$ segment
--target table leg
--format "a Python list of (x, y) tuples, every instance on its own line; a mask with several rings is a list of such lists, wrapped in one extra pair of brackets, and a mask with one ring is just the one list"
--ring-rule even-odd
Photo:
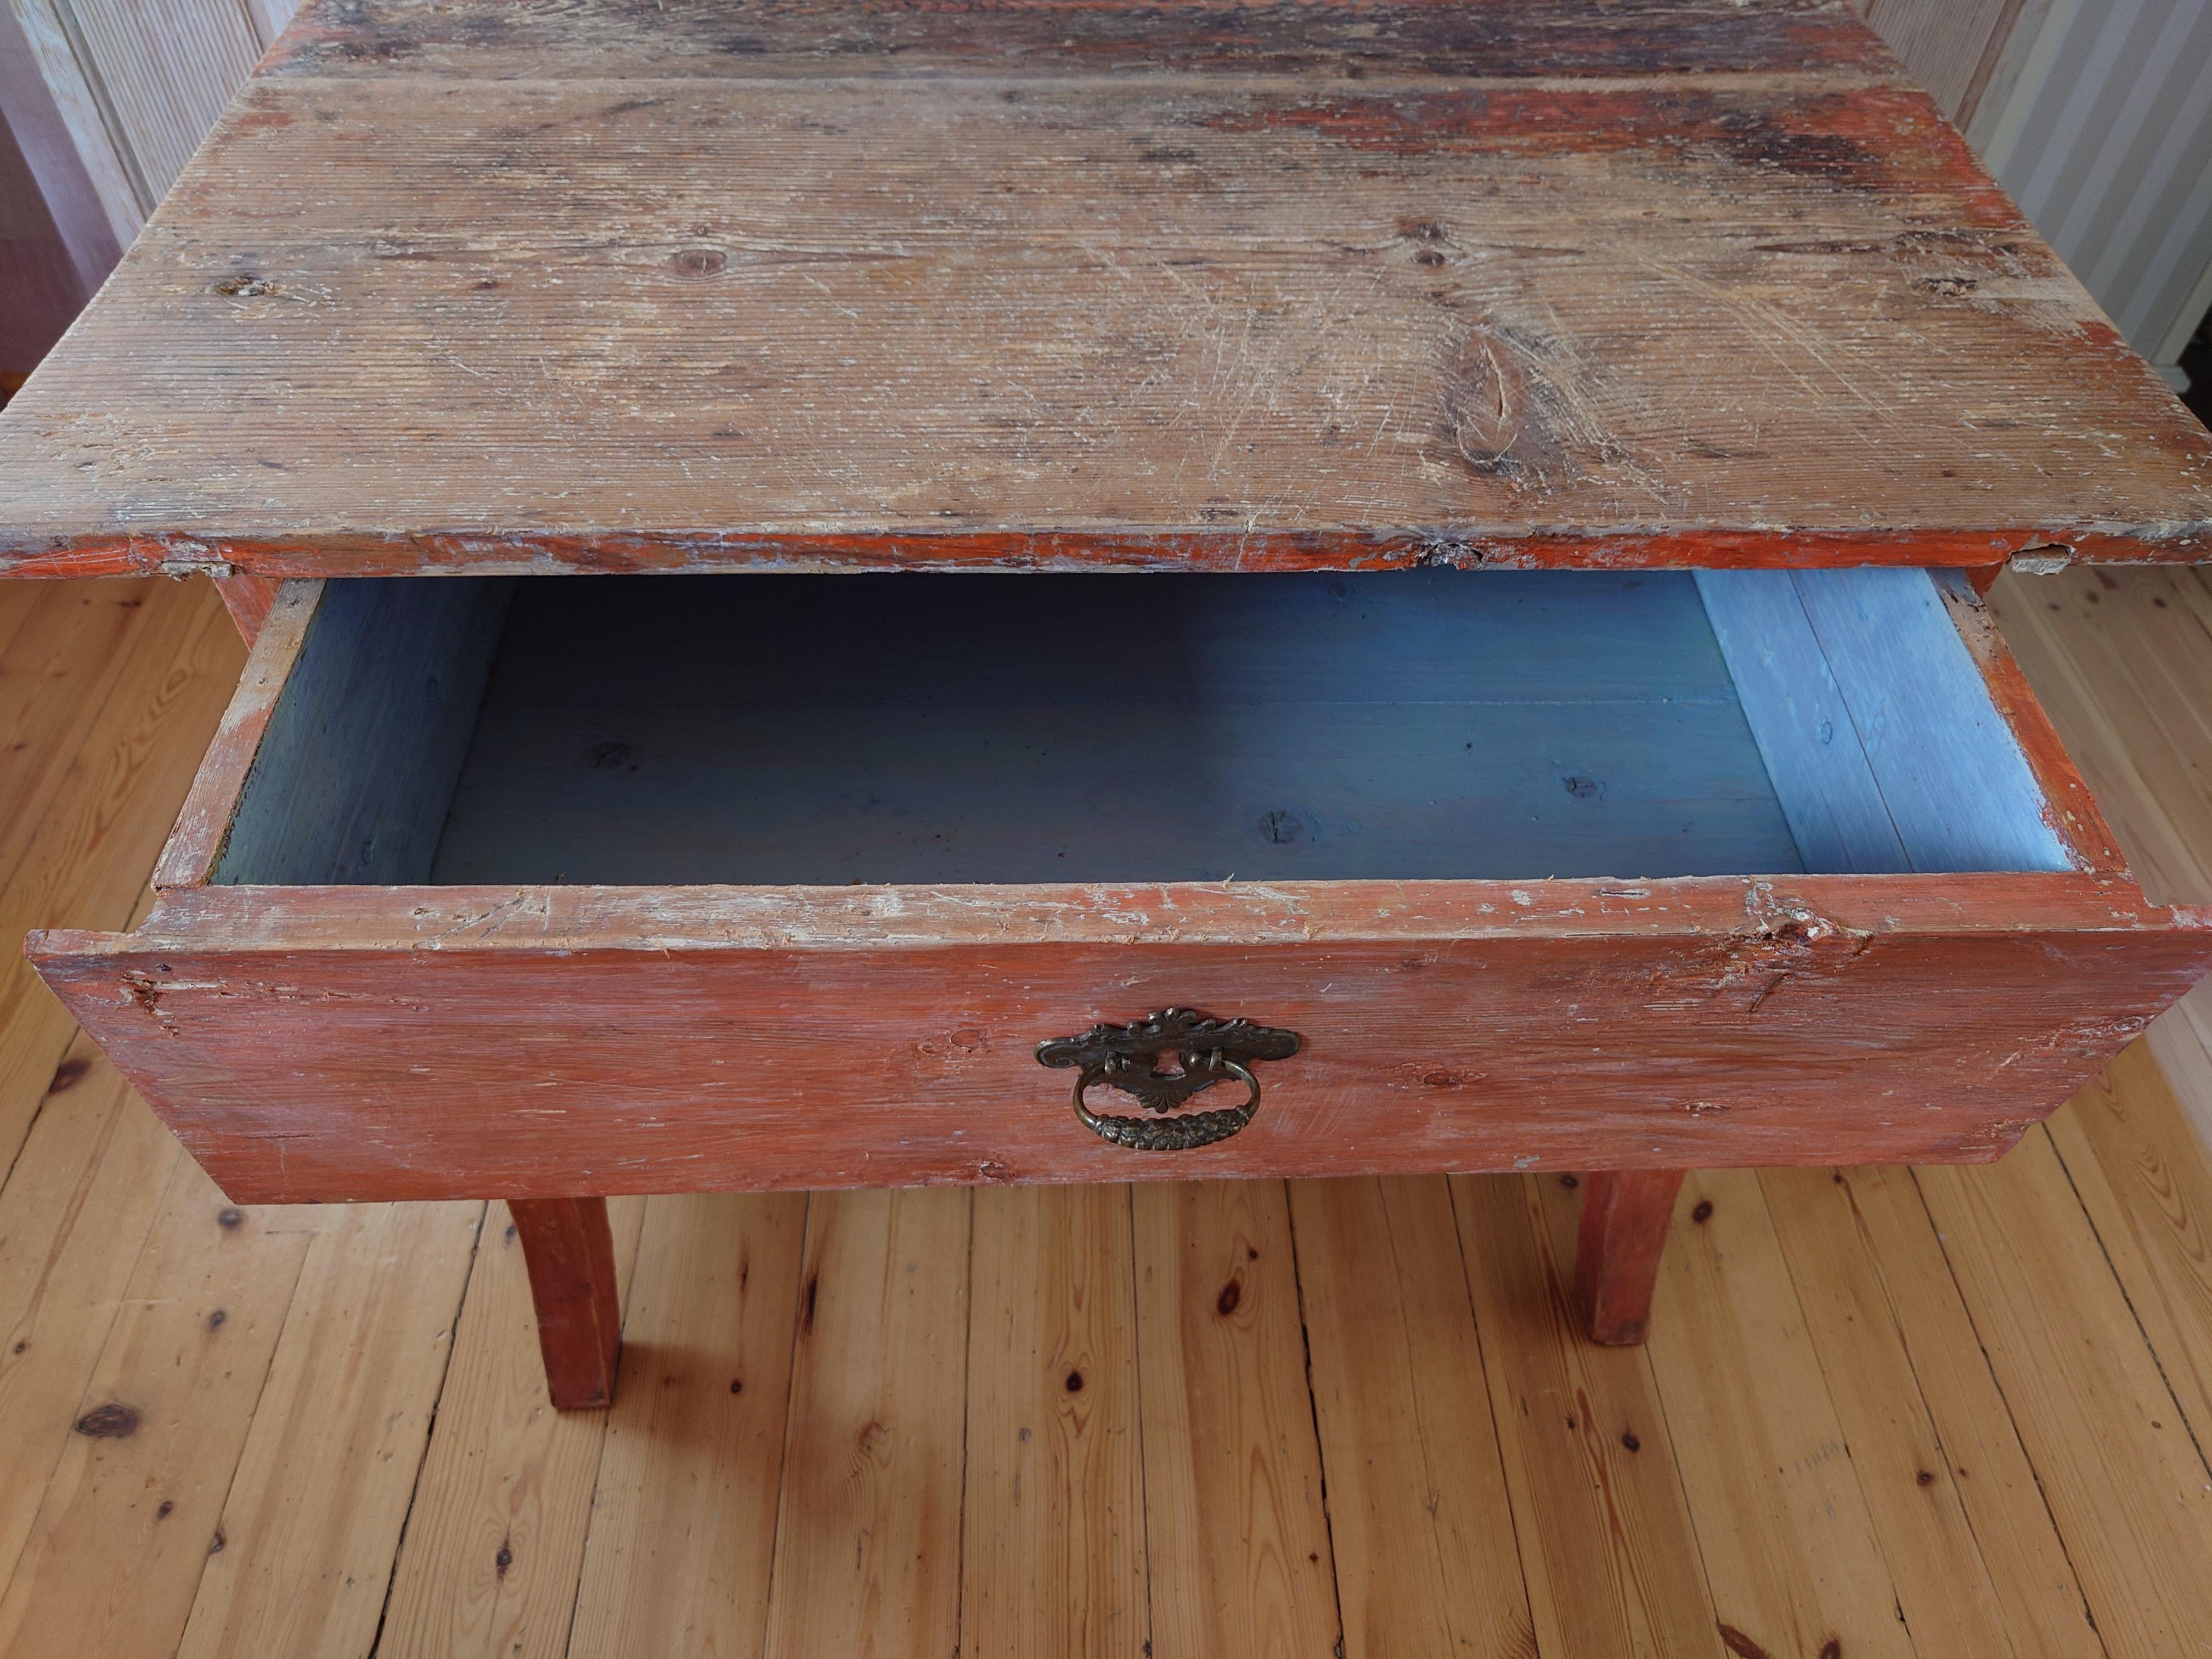
[(551, 1401), (559, 1409), (580, 1409), (611, 1404), (622, 1336), (611, 1229), (603, 1197), (542, 1200), (511, 1200), (508, 1206), (526, 1259)]
[(1583, 1176), (1577, 1267), (1577, 1299), (1593, 1341), (1609, 1346), (1639, 1345), (1646, 1336), (1650, 1305), (1674, 1203), (1686, 1170), (1601, 1171)]

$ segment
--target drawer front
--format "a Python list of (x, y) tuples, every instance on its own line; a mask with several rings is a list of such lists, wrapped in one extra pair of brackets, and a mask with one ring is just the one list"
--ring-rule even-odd
[[(667, 890), (276, 890), (171, 896), (136, 939), (47, 934), (37, 951), (46, 978), (233, 1198), (246, 1201), (1380, 1172), (1969, 1160), (1996, 1156), (2205, 970), (2206, 933), (2141, 907), (2127, 884), (2077, 876), (1802, 878), (1787, 887), (1711, 878), (1642, 885), (1333, 883), (1313, 890), (981, 890), (957, 896)], [(1039, 1064), (1038, 1044), (1176, 1006), (1297, 1032), (1297, 1053), (1254, 1065), (1263, 1099), (1249, 1127), (1217, 1145), (1184, 1151), (1137, 1151), (1102, 1141), (1072, 1111), (1073, 1073)], [(1191, 1110), (1233, 1106), (1244, 1091), (1230, 1081), (1195, 1097)], [(1131, 1098), (1100, 1084), (1091, 1105), (1143, 1117)]]

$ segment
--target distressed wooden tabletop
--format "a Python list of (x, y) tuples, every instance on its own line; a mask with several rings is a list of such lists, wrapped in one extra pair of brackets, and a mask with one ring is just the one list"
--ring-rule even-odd
[(269, 574), (973, 564), (1258, 568), (1400, 564), (1984, 563), (2054, 544), (2085, 558), (2212, 556), (2212, 445), (1853, 15), (1814, 0), (310, 0), (88, 313), (0, 420), (0, 562), (50, 573), (230, 563)]

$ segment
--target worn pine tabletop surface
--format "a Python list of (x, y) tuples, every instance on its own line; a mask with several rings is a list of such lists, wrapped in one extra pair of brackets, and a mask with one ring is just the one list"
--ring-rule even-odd
[(85, 316), (0, 420), (0, 565), (85, 573), (228, 563), (268, 574), (975, 564), (1247, 568), (1407, 564), (1984, 563), (2054, 544), (2082, 558), (2202, 558), (2212, 553), (2212, 446), (1853, 15), (1807, 0), (1413, 0), (896, 4), (774, 0), (311, 0)]

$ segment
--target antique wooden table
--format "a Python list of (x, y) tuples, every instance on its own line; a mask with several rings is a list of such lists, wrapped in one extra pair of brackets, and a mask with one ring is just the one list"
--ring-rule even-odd
[(16, 574), (211, 572), (258, 644), (132, 933), (33, 936), (45, 977), (235, 1200), (508, 1199), (527, 1251), (556, 1402), (605, 1401), (618, 1339), (605, 1194), (821, 1186), (1449, 1170), (1586, 1170), (1581, 1280), (1599, 1340), (1639, 1337), (1672, 1195), (1686, 1167), (1993, 1158), (2206, 970), (2209, 918), (2148, 905), (1976, 597), (1995, 568), (2212, 554), (2208, 441), (1852, 14), (1812, 0), (1254, 1), (311, 0), (81, 321), (0, 421), (0, 548)]

